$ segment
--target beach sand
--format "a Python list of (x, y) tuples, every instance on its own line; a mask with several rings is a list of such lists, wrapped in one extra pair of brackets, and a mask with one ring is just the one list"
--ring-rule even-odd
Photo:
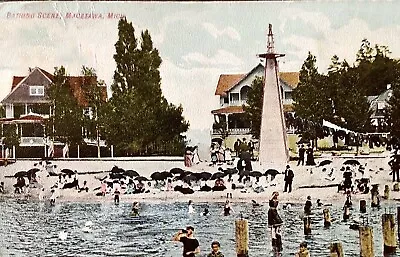
[[(340, 169), (345, 161), (351, 158), (357, 159), (365, 168), (364, 177), (369, 177), (372, 184), (379, 184), (380, 195), (383, 196), (385, 184), (390, 186), (390, 199), (400, 199), (400, 192), (394, 192), (392, 178), (389, 174), (390, 170), (388, 163), (390, 153), (386, 152), (377, 156), (339, 156), (323, 156), (315, 161), (318, 165), (322, 160), (332, 160), (331, 164), (322, 167), (314, 166), (297, 166), (295, 161), (288, 163), (294, 171), (293, 189), (292, 193), (283, 193), (284, 181), (284, 175), (279, 173), (273, 181), (267, 181), (265, 176), (261, 177), (259, 184), (264, 187), (264, 192), (257, 193), (249, 187), (244, 193), (242, 189), (232, 190), (232, 202), (249, 202), (254, 199), (258, 202), (267, 202), (275, 190), (280, 193), (279, 198), (281, 202), (298, 203), (305, 203), (307, 196), (311, 196), (313, 202), (320, 198), (322, 203), (340, 203), (345, 201), (344, 191), (337, 193), (337, 187), (313, 188), (300, 188), (298, 187), (315, 185), (319, 186), (339, 183), (343, 181), (343, 173)], [(219, 166), (211, 167), (208, 162), (202, 162), (189, 168), (184, 167), (183, 161), (177, 161), (113, 160), (65, 160), (51, 160), (52, 164), (58, 166), (53, 170), (57, 172), (65, 168), (78, 171), (79, 186), (86, 180), (90, 192), (79, 192), (74, 189), (60, 189), (57, 201), (78, 202), (102, 202), (113, 201), (113, 194), (108, 194), (104, 197), (94, 195), (100, 190), (94, 191), (92, 190), (101, 186), (99, 178), (107, 175), (114, 165), (124, 169), (131, 169), (136, 171), (142, 176), (149, 178), (154, 171), (168, 171), (172, 168), (180, 168), (194, 172), (207, 171), (213, 173), (218, 171)], [(4, 181), (6, 194), (0, 195), (3, 198), (10, 198), (38, 200), (40, 188), (44, 188), (44, 201), (48, 200), (51, 194), (50, 188), (59, 180), (57, 176), (49, 176), (46, 170), (38, 172), (39, 188), (28, 188), (24, 194), (15, 194), (13, 184), (17, 183), (15, 178), (8, 178), (19, 171), (26, 171), (37, 166), (33, 165), (39, 161), (27, 160), (17, 160), (14, 164), (0, 167), (0, 181)], [(226, 191), (216, 192), (204, 192), (196, 191), (192, 194), (185, 195), (179, 192), (163, 191), (151, 188), (149, 193), (133, 194), (122, 194), (120, 201), (125, 202), (139, 201), (144, 202), (171, 202), (191, 200), (195, 202), (221, 202), (226, 200)], [(363, 199), (371, 200), (370, 194), (353, 194), (353, 202)], [(264, 172), (260, 170), (257, 163), (253, 163), (253, 170)], [(361, 173), (355, 171), (355, 178), (361, 178)], [(103, 173), (91, 174), (81, 174), (83, 173), (104, 171)], [(207, 184), (212, 187), (215, 181), (208, 181)], [(238, 175), (233, 175), (234, 183), (237, 181)], [(332, 176), (328, 176), (332, 168), (334, 169)], [(284, 172), (284, 167), (281, 168), (280, 172)], [(325, 173), (321, 170), (326, 167)]]

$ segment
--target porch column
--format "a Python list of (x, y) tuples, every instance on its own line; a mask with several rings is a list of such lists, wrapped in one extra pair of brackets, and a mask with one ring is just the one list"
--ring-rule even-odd
[(225, 113), (227, 114), (223, 114), (225, 115), (226, 125), (226, 131), (228, 131), (229, 127), (229, 114)]
[(42, 124), (43, 128), (43, 136), (44, 152), (44, 156), (45, 158), (49, 157), (47, 155), (47, 146), (46, 142), (47, 144), (46, 140), (47, 142), (46, 137), (46, 129), (45, 125)]
[(25, 115), (29, 114), (28, 113), (28, 104), (25, 104)]

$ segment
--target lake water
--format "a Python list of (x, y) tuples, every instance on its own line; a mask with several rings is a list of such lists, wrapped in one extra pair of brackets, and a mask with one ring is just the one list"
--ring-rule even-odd
[[(186, 203), (141, 203), (140, 217), (130, 217), (131, 204), (122, 203), (118, 206), (110, 203), (58, 203), (53, 208), (47, 203), (30, 202), (21, 204), (14, 200), (0, 201), (0, 257), (17, 256), (42, 256), (94, 256), (181, 256), (182, 247), (180, 243), (171, 242), (172, 235), (179, 229), (191, 224), (195, 229), (195, 235), (199, 241), (203, 256), (210, 251), (210, 243), (214, 240), (220, 241), (222, 251), (226, 257), (235, 257), (235, 228), (234, 221), (242, 216), (249, 220), (249, 248), (250, 256), (273, 256), (271, 249), (271, 241), (267, 226), (267, 206), (254, 208), (248, 203), (233, 203), (234, 214), (226, 217), (222, 215), (223, 203), (198, 203), (194, 205), (197, 213), (188, 215)], [(282, 256), (294, 256), (300, 242), (304, 240), (308, 242), (311, 256), (329, 256), (328, 246), (330, 242), (340, 239), (343, 244), (346, 256), (359, 256), (359, 244), (358, 231), (349, 229), (349, 223), (341, 222), (334, 223), (330, 229), (323, 229), (322, 209), (315, 209), (312, 221), (312, 236), (303, 236), (303, 225), (300, 216), (303, 206), (294, 204), (289, 210), (279, 209), (280, 215), (284, 221), (283, 238), (283, 251)], [(375, 248), (375, 256), (382, 256), (382, 246), (381, 213), (396, 213), (396, 204), (382, 206), (380, 210), (368, 208), (369, 223), (373, 228)], [(333, 218), (341, 219), (342, 213), (339, 206), (330, 206), (331, 212)], [(82, 229), (87, 221), (94, 222), (90, 233), (85, 233)], [(209, 208), (211, 215), (206, 217), (199, 215), (205, 207)], [(359, 218), (358, 205), (352, 211), (352, 218)], [(60, 240), (59, 235), (63, 230), (68, 234), (65, 240)], [(399, 250), (396, 256), (400, 256)]]

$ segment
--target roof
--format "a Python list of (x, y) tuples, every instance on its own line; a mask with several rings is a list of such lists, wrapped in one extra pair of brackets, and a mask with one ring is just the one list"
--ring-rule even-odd
[(226, 107), (211, 111), (212, 114), (221, 114), (240, 113), (244, 113), (243, 107), (241, 106), (229, 106), (227, 107)]
[[(229, 106), (214, 110), (211, 111), (212, 114), (230, 114), (241, 113), (245, 113), (243, 106)], [(294, 106), (291, 104), (287, 104), (283, 105), (283, 111), (286, 112), (293, 112), (294, 110)]]
[(243, 79), (246, 74), (221, 74), (219, 79), (215, 93), (215, 95), (222, 95), (230, 89), (240, 81)]
[[(253, 73), (256, 69), (260, 67), (265, 67), (261, 64), (258, 64), (257, 66), (252, 69), (249, 73), (245, 74), (221, 74), (219, 79), (215, 93), (215, 95), (224, 95), (231, 89), (243, 80)], [(299, 72), (279, 72), (279, 78), (289, 86), (292, 88), (296, 88), (299, 82)]]
[(21, 115), (21, 117), (17, 118), (0, 118), (0, 123), (35, 123), (39, 122), (40, 124), (43, 120), (47, 119), (43, 116), (38, 114), (32, 113), (30, 113), (26, 115)]
[[(48, 72), (40, 68), (36, 67), (30, 73), (30, 74), (24, 77), (20, 76), (13, 76), (12, 88), (11, 92), (2, 100), (2, 103), (21, 103), (19, 104), (28, 103), (49, 103), (47, 96), (31, 96), (29, 93), (29, 86), (34, 85), (42, 85), (46, 87), (51, 86), (54, 76)], [(73, 94), (77, 99), (79, 104), (83, 106), (88, 105), (87, 100), (84, 96), (83, 86), (88, 78), (87, 84), (94, 85), (97, 81), (97, 77), (73, 76), (68, 76), (67, 79), (72, 90)], [(107, 90), (106, 86), (100, 86), (103, 94), (103, 100), (106, 101), (107, 99)]]

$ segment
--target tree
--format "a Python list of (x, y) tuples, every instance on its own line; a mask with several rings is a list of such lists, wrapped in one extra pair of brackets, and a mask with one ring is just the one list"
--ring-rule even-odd
[(390, 132), (392, 136), (398, 139), (400, 139), (400, 85), (394, 85), (393, 88), (393, 92), (391, 97), (388, 102), (388, 105), (386, 109), (388, 117), (387, 121), (389, 126)]
[(333, 117), (333, 111), (332, 100), (329, 94), (329, 88), (326, 87), (326, 77), (318, 73), (316, 62), (316, 57), (309, 52), (307, 57), (302, 66), (299, 77), (299, 85), (293, 90), (294, 108), (297, 116), (303, 120), (305, 124), (302, 134), (302, 138), (305, 140), (316, 140), (318, 135), (318, 128), (322, 127), (322, 123), (323, 119), (331, 120)]
[(68, 80), (65, 68), (62, 65), (60, 68), (56, 67), (55, 68), (53, 81), (48, 90), (48, 97), (52, 103), (52, 110), (51, 117), (47, 123), (47, 131), (49, 136), (56, 140), (70, 144), (80, 144), (83, 140), (82, 136), (83, 116), (83, 109), (79, 104), (77, 99), (74, 95), (73, 89), (71, 87)]
[(0, 118), (2, 118), (6, 117), (6, 112), (4, 106), (0, 105)]
[(84, 117), (84, 127), (87, 132), (87, 137), (91, 139), (95, 139), (97, 146), (97, 154), (99, 159), (101, 157), (100, 146), (100, 136), (103, 130), (103, 126), (102, 125), (105, 121), (107, 98), (106, 92), (104, 91), (105, 87), (105, 84), (103, 80), (98, 81), (96, 71), (94, 68), (90, 68), (85, 66), (82, 66), (81, 74), (84, 80), (82, 87), (87, 103), (88, 108)]
[(161, 79), (159, 69), (162, 61), (158, 51), (153, 45), (149, 32), (146, 30), (141, 33), (140, 42), (135, 38), (135, 31), (131, 23), (124, 18), (119, 21), (118, 28), (118, 40), (115, 45), (116, 51), (114, 55), (116, 66), (112, 87), (112, 96), (110, 100), (110, 107), (108, 110), (107, 120), (105, 129), (108, 142), (117, 146), (123, 153), (128, 155), (137, 154), (150, 154), (155, 151), (159, 146), (168, 145), (172, 148), (180, 146), (183, 151), (184, 138), (180, 135), (187, 130), (189, 125), (184, 119), (182, 115), (183, 110), (181, 106), (177, 107), (168, 103), (162, 94), (161, 87)]
[(245, 104), (243, 107), (247, 118), (250, 122), (251, 133), (253, 137), (259, 139), (260, 135), (261, 125), (261, 121), (263, 101), (263, 93), (264, 81), (262, 77), (256, 77), (253, 81), (251, 85), (251, 89), (248, 91), (247, 106)]

